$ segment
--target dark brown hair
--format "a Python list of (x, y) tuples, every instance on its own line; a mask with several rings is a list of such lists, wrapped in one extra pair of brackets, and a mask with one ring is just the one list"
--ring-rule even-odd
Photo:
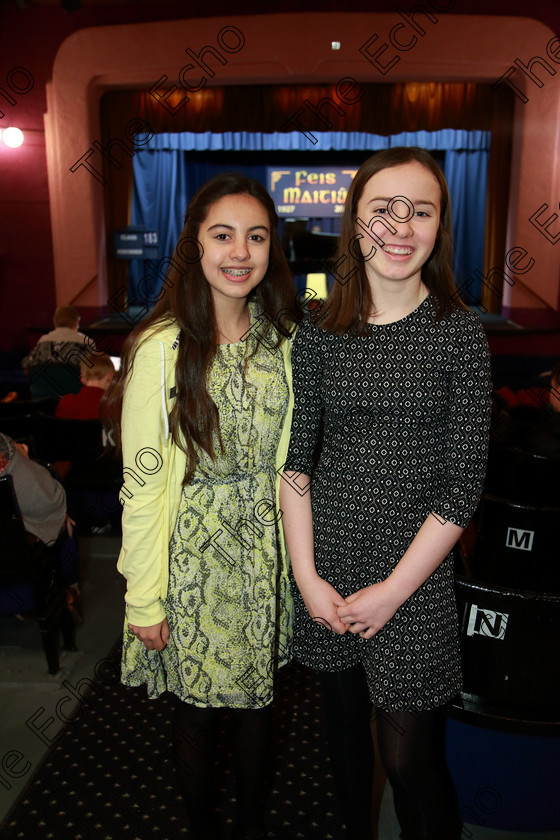
[(167, 273), (163, 292), (151, 315), (133, 330), (125, 345), (120, 369), (108, 391), (106, 400), (109, 416), (108, 425), (113, 428), (118, 451), (121, 444), (120, 416), (124, 391), (132, 369), (136, 349), (154, 327), (175, 323), (180, 334), (175, 375), (177, 396), (170, 418), (170, 427), (174, 441), (187, 455), (186, 483), (190, 480), (196, 468), (196, 446), (202, 447), (213, 459), (213, 432), (219, 433), (219, 416), (217, 408), (207, 389), (207, 375), (216, 352), (217, 327), (211, 289), (204, 275), (200, 262), (202, 246), (198, 242), (199, 230), (214, 203), (226, 196), (242, 194), (256, 198), (268, 213), (270, 227), (269, 263), (265, 276), (249, 296), (249, 300), (255, 300), (258, 311), (265, 314), (253, 352), (257, 349), (259, 340), (277, 348), (299, 318), (298, 313), (293, 311), (291, 322), (287, 323), (285, 317), (277, 318), (277, 314), (292, 309), (295, 292), (292, 277), (278, 237), (278, 219), (273, 201), (265, 188), (253, 179), (239, 173), (223, 173), (206, 182), (192, 198), (186, 213), (185, 224)]
[(337, 256), (340, 261), (340, 277), (349, 277), (345, 282), (335, 281), (326, 301), (315, 316), (323, 329), (338, 334), (349, 332), (360, 334), (366, 327), (367, 319), (374, 305), (363, 259), (359, 259), (352, 247), (352, 240), (356, 233), (357, 206), (366, 185), (372, 176), (384, 169), (416, 161), (424, 166), (436, 179), (440, 187), (441, 197), (440, 223), (434, 248), (431, 255), (422, 267), (422, 280), (434, 299), (438, 320), (456, 309), (465, 307), (458, 297), (454, 282), (452, 263), (452, 240), (451, 205), (446, 181), (442, 171), (432, 156), (425, 150), (418, 147), (396, 147), (376, 153), (365, 161), (356, 174), (349, 189), (344, 208), (341, 236)]

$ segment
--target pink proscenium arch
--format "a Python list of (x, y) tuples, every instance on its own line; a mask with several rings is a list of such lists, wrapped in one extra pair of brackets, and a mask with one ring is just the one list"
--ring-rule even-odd
[[(100, 140), (99, 101), (105, 91), (122, 88), (151, 88), (163, 76), (176, 85), (181, 69), (191, 61), (186, 49), (199, 53), (204, 46), (214, 46), (228, 61), (224, 65), (209, 57), (216, 74), (207, 80), (207, 85), (313, 83), (335, 83), (347, 76), (362, 82), (440, 81), (447, 82), (469, 81), (515, 85), (516, 101), (510, 199), (507, 207), (509, 264), (503, 267), (516, 284), (504, 288), (505, 311), (559, 308), (560, 270), (560, 219), (555, 214), (560, 198), (558, 162), (560, 151), (560, 39), (542, 22), (525, 18), (449, 14), (454, 1), (432, 0), (412, 17), (405, 14), (293, 14), (201, 19), (83, 29), (71, 35), (60, 47), (54, 65), (53, 78), (47, 87), (46, 139), (54, 250), (57, 302), (73, 300), (83, 306), (103, 306), (108, 298), (102, 185), (85, 166), (74, 166)], [(203, 72), (196, 66), (183, 76), (193, 88)], [(331, 50), (332, 41), (342, 42), (340, 51)], [(235, 31), (242, 32), (243, 45)]]

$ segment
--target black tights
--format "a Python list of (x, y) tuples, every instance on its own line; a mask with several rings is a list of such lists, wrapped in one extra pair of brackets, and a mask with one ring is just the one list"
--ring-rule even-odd
[[(214, 764), (218, 727), (218, 719), (222, 710), (214, 708), (200, 708), (177, 700), (173, 724), (173, 749), (178, 777), (188, 814), (194, 840), (212, 840), (219, 835), (214, 813)], [(262, 826), (262, 800), (268, 765), (271, 713), (271, 706), (260, 709), (228, 709), (230, 722), (228, 731), (233, 755), (237, 803), (237, 825), (240, 832), (257, 832)]]
[[(393, 791), (395, 808), (403, 840), (458, 840), (461, 831), (454, 790), (444, 762), (443, 735), (437, 715), (434, 711), (380, 713), (376, 714), (378, 742), (382, 761)], [(337, 789), (346, 824), (353, 840), (372, 840), (371, 814), (374, 754), (370, 730), (371, 706), (364, 669), (360, 665), (343, 672), (320, 674), (327, 714), (330, 752)]]

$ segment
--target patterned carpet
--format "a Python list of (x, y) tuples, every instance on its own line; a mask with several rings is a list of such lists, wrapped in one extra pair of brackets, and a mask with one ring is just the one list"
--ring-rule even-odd
[[(110, 654), (99, 680), (80, 706), (76, 715), (52, 749), (0, 829), (2, 840), (39, 837), (43, 840), (130, 840), (190, 838), (180, 797), (176, 794), (174, 771), (170, 753), (172, 697), (165, 694), (156, 701), (147, 701), (144, 689), (124, 688), (118, 680), (119, 649)], [(318, 685), (314, 673), (291, 664), (281, 671), (274, 708), (274, 777), (266, 809), (267, 827), (273, 840), (349, 840), (337, 810), (325, 744), (324, 722)], [(232, 774), (227, 746), (227, 721), (225, 717), (216, 761), (223, 840), (229, 840), (234, 807)]]

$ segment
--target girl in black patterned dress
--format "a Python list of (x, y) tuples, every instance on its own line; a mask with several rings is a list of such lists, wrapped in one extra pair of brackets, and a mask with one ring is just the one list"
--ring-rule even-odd
[[(462, 305), (455, 290), (451, 265), (451, 215), (447, 185), (440, 169), (426, 150), (396, 147), (373, 155), (358, 171), (347, 198), (334, 285), (325, 304), (301, 325), (293, 345), (294, 424), (281, 490), (283, 520), (295, 581), (295, 658), (320, 671), (328, 715), (330, 749), (345, 822), (355, 840), (370, 840), (373, 751), (370, 735), (371, 701), (375, 704), (381, 755), (392, 789), (403, 840), (447, 840), (461, 835), (456, 803), (436, 734), (436, 711), (461, 690), (460, 654), (451, 551), (477, 505), (484, 477), (491, 389), (487, 343), (479, 319)], [(321, 422), (324, 434), (317, 466), (312, 470)]]

